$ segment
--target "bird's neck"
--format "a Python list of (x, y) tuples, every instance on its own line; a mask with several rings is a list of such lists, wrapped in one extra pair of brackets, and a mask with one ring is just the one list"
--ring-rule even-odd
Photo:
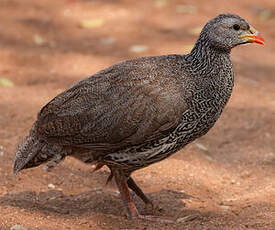
[[(200, 36), (191, 52), (190, 53), (186, 55), (186, 59), (190, 64), (195, 72), (200, 71), (207, 72), (218, 71), (218, 70), (223, 67), (220, 65), (231, 65), (230, 56), (230, 51), (232, 50), (219, 49), (212, 46), (211, 45), (207, 39), (206, 39), (202, 36)], [(208, 76), (204, 74), (203, 74), (203, 76)]]
[[(216, 107), (220, 109), (224, 107), (230, 97), (234, 84), (234, 75), (230, 58), (230, 51), (216, 49), (210, 46), (209, 43), (202, 40), (197, 42), (190, 54), (186, 55), (186, 59), (193, 78), (191, 78), (192, 83), (195, 82), (194, 91), (198, 92), (197, 98), (201, 98), (201, 101), (205, 100), (205, 98), (212, 99), (217, 106)], [(194, 102), (192, 100), (191, 104)]]

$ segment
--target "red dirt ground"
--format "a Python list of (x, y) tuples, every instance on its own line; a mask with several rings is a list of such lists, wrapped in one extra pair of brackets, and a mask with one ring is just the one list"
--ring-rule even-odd
[[(215, 0), (211, 1), (171, 0), (164, 1), (88, 0), (61, 0), (57, 1), (35, 0), (22, 1), (18, 0), (0, 0), (0, 78), (6, 78), (15, 83), (13, 87), (0, 86), (0, 144), (3, 148), (0, 155), (0, 230), (10, 229), (14, 224), (19, 224), (29, 230), (92, 229), (147, 229), (275, 229), (275, 68), (274, 63), (275, 40), (271, 38), (275, 33), (275, 2), (271, 0)], [(50, 172), (45, 172), (42, 166), (24, 171), (15, 178), (12, 172), (14, 149), (30, 128), (40, 108), (57, 94), (79, 80), (97, 71), (121, 60), (140, 56), (157, 55), (171, 53), (185, 53), (195, 41), (197, 36), (193, 30), (201, 26), (212, 17), (225, 12), (237, 13), (246, 19), (256, 28), (260, 30), (266, 41), (266, 46), (250, 45), (236, 48), (231, 52), (236, 75), (236, 80), (233, 95), (222, 116), (213, 129), (206, 135), (166, 160), (134, 173), (136, 181), (152, 199), (162, 207), (161, 218), (177, 219), (183, 218), (181, 223), (167, 225), (136, 220), (127, 220), (123, 213), (123, 206), (116, 188), (113, 183), (105, 187), (108, 172), (105, 168), (92, 174), (92, 166), (83, 164), (72, 158), (67, 159)], [(96, 19), (97, 27), (80, 28), (79, 23), (86, 19)], [(149, 48), (141, 53), (131, 52), (131, 45), (145, 45)], [(141, 213), (146, 213), (145, 207), (139, 199), (135, 199)], [(191, 4), (193, 7), (182, 7)]]

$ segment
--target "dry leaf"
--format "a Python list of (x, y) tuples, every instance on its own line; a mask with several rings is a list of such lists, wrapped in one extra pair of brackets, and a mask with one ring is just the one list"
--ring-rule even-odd
[(79, 27), (80, 26), (82, 28), (97, 28), (103, 26), (105, 24), (105, 20), (101, 18), (96, 18), (94, 19), (87, 19), (80, 21)]
[(5, 78), (0, 78), (0, 85), (7, 87), (13, 87), (14, 85), (15, 84), (11, 81)]

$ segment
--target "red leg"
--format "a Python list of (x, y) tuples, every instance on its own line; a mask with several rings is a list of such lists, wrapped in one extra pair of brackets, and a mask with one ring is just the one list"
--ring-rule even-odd
[(122, 201), (123, 199), (124, 204), (127, 209), (127, 212), (128, 218), (138, 217), (139, 215), (138, 211), (131, 197), (127, 184), (127, 179), (122, 170), (117, 169), (113, 169), (115, 170), (112, 170), (112, 175), (113, 173), (117, 185), (121, 195)]
[[(175, 221), (164, 219), (159, 218), (154, 216), (148, 216), (140, 215), (131, 197), (128, 187), (127, 182), (128, 178), (127, 178), (122, 170), (116, 169), (112, 169), (112, 173), (114, 177), (119, 190), (123, 201), (126, 208), (127, 208), (127, 212), (128, 218), (138, 218), (146, 220), (159, 222), (162, 223), (175, 223)], [(139, 194), (143, 197), (144, 193), (142, 192), (143, 195)]]
[(129, 180), (128, 178), (127, 183), (130, 189), (134, 191), (138, 197), (139, 196), (142, 199), (145, 204), (151, 204), (152, 206), (152, 201), (148, 198), (138, 186), (132, 178), (133, 177), (129, 177)]
[(146, 209), (149, 210), (154, 213), (157, 212), (158, 212), (162, 209), (157, 205), (156, 205), (144, 194), (142, 190), (135, 182), (132, 177), (129, 177), (128, 181), (127, 182), (128, 186), (131, 190), (135, 192), (135, 194), (141, 198), (145, 204), (146, 205)]

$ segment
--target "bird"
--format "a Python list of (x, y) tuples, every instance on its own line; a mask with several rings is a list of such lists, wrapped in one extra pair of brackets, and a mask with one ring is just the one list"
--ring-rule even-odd
[(95, 171), (106, 165), (111, 171), (108, 181), (114, 178), (125, 207), (127, 217), (131, 219), (135, 218), (154, 220), (154, 216), (141, 215), (133, 202), (129, 188), (147, 205), (154, 207), (153, 203), (135, 182), (132, 176), (133, 172), (157, 162), (161, 161), (175, 153), (191, 142), (207, 133), (214, 125), (220, 116), (231, 95), (234, 84), (234, 75), (233, 68), (230, 58), (231, 49), (239, 45), (250, 43), (264, 44), (264, 40), (260, 33), (239, 16), (234, 14), (220, 14), (206, 23), (201, 32), (192, 50), (187, 54), (169, 54), (158, 56), (143, 57), (122, 61), (98, 72), (80, 81), (55, 97), (41, 109), (28, 134), (22, 141), (15, 151), (14, 170), (15, 175), (22, 170), (46, 163), (46, 168), (50, 169), (54, 167), (66, 157), (71, 156), (85, 163), (95, 165)]

